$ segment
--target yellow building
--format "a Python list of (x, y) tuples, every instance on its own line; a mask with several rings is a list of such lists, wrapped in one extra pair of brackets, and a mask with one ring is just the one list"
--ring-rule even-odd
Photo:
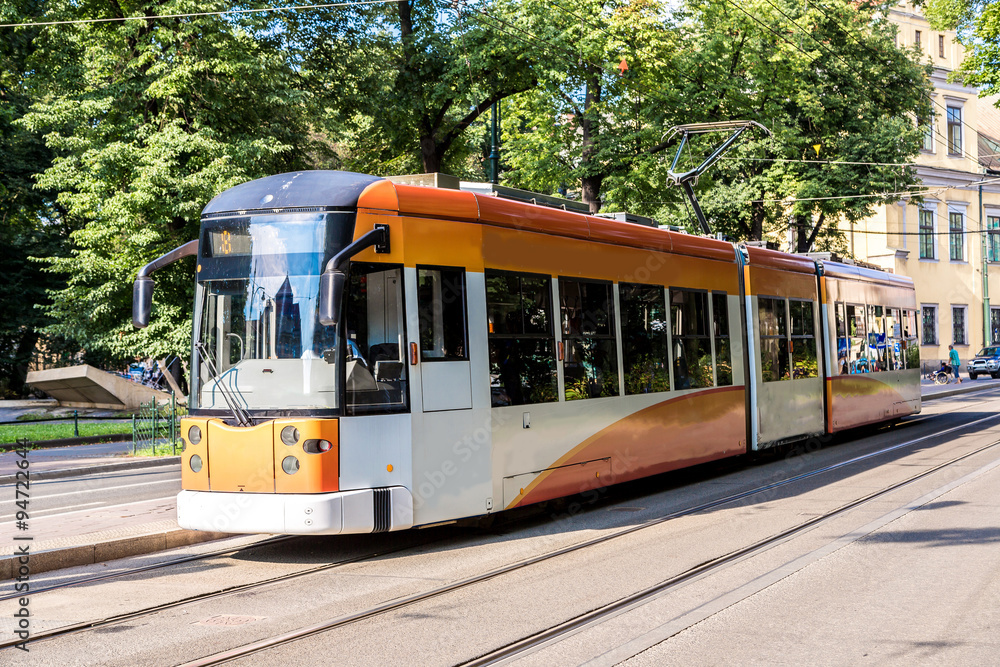
[(947, 80), (965, 54), (953, 31), (935, 31), (911, 3), (901, 3), (890, 11), (890, 19), (899, 26), (897, 43), (918, 46), (933, 67), (933, 118), (925, 121), (926, 131), (922, 152), (916, 161), (924, 201), (918, 205), (904, 198), (894, 205), (882, 206), (874, 217), (852, 226), (842, 222), (849, 250), (857, 258), (913, 279), (921, 312), (921, 358), (926, 369), (948, 358), (948, 345), (954, 343), (963, 365), (985, 345), (1000, 342), (1000, 178), (986, 173), (986, 166), (998, 167), (994, 150), (1000, 141), (988, 131), (1000, 127), (1000, 116), (991, 101), (978, 99), (978, 89)]

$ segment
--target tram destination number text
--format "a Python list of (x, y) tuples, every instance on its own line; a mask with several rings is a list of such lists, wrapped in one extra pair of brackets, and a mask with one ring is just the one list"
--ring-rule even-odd
[(33, 538), (29, 533), (30, 465), (27, 448), (15, 449), (17, 471), (15, 475), (15, 524), (17, 531), (13, 539), (17, 558), (14, 564), (14, 591), (19, 594), (17, 610), (14, 614), (15, 625), (14, 633), (21, 641), (14, 646), (21, 650), (28, 651), (26, 643), (30, 636), (30, 613), (29, 609), (30, 577), (30, 544)]

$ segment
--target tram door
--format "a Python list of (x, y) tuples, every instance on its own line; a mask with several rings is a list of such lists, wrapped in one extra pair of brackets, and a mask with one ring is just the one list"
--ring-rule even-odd
[(419, 323), (419, 344), (422, 409), (424, 413), (472, 409), (471, 369), (468, 346), (467, 295), (465, 270), (461, 268), (441, 267), (417, 267), (417, 299)]

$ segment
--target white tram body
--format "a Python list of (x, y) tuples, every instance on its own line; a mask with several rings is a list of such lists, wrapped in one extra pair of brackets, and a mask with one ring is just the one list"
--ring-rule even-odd
[[(396, 530), (478, 516), (827, 433), (900, 418), (920, 411), (915, 295), (908, 278), (472, 192), (404, 185), (361, 174), (319, 171), (283, 174), (240, 185), (218, 196), (205, 208), (198, 244), (191, 415), (181, 423), (185, 443), (178, 521), (184, 528), (241, 533), (339, 534)], [(321, 276), (335, 260), (345, 268), (335, 302), (335, 325), (323, 324)], [(351, 249), (379, 230), (377, 246)]]

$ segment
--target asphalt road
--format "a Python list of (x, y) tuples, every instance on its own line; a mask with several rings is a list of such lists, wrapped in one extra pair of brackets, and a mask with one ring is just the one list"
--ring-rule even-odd
[[(33, 481), (30, 488), (30, 512), (32, 532), (36, 540), (47, 541), (104, 530), (109, 530), (127, 524), (129, 515), (146, 514), (158, 507), (164, 516), (174, 516), (175, 496), (181, 489), (179, 464), (166, 467), (109, 473), (73, 478)], [(0, 493), (6, 496), (0, 504), (0, 540), (6, 545), (17, 531), (14, 525), (17, 509), (14, 504), (13, 485), (2, 485)]]
[[(645, 527), (604, 542), (572, 550), (475, 583), (233, 661), (238, 665), (312, 665), (459, 664), (743, 548), (1000, 439), (1000, 391), (942, 398), (925, 405), (925, 413), (895, 428), (750, 465), (703, 467), (612, 489), (592, 503), (570, 502), (532, 515), (525, 513), (487, 529), (449, 527), (392, 534), (300, 539), (108, 581), (32, 596), (33, 631), (133, 612), (339, 561), (358, 560), (236, 593), (195, 600), (126, 621), (30, 645), (31, 653), (3, 649), (0, 662), (12, 665), (174, 665), (329, 620), (347, 616), (634, 527), (676, 511), (899, 445), (895, 450), (696, 513)], [(633, 607), (516, 656), (520, 664), (804, 664), (992, 662), (998, 651), (990, 632), (1000, 620), (1000, 511), (1000, 446), (984, 450), (745, 557), (687, 581)], [(9, 637), (16, 602), (0, 602), (0, 622)], [(89, 490), (53, 484), (47, 491), (83, 492), (73, 502), (89, 502)], [(108, 489), (105, 502), (138, 487)]]

